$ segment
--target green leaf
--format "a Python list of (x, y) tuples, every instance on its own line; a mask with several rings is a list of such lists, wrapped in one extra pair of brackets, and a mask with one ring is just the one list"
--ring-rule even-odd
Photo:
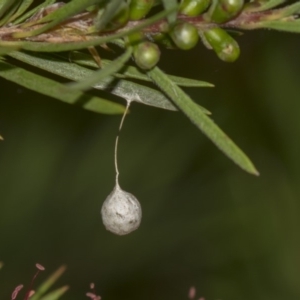
[(14, 4), (15, 4), (20, 0), (5, 0), (7, 1), (2, 1), (2, 5), (0, 9), (0, 19), (5, 15)]
[[(247, 6), (246, 11), (249, 12), (258, 12), (268, 10), (277, 6), (278, 6), (286, 1), (287, 0), (271, 0), (261, 3), (258, 4), (254, 2), (250, 2), (249, 5), (250, 5), (249, 8)], [(257, 4), (254, 6), (252, 6), (252, 4)]]
[(39, 299), (42, 300), (56, 300), (60, 299), (62, 295), (66, 293), (66, 292), (69, 288), (68, 286), (64, 286), (62, 287), (57, 289), (53, 291), (41, 298)]
[(162, 2), (164, 6), (165, 10), (175, 10), (167, 16), (167, 17), (169, 24), (172, 24), (176, 22), (177, 15), (177, 11), (178, 5), (177, 0), (162, 0)]
[(104, 28), (115, 15), (124, 2), (123, 0), (111, 0), (105, 7), (104, 11), (101, 15), (101, 18), (99, 19), (96, 18), (95, 25), (96, 29), (100, 31)]
[(66, 266), (63, 265), (60, 267), (53, 273), (36, 289), (35, 294), (29, 299), (32, 300), (37, 300), (49, 290), (53, 285), (62, 275), (65, 271), (66, 270)]
[(297, 14), (300, 12), (300, 2), (297, 2), (293, 4), (282, 8), (275, 11), (273, 11), (275, 12), (271, 15), (276, 16), (281, 19), (287, 17), (288, 17), (292, 15)]
[(22, 49), (31, 51), (42, 52), (56, 52), (69, 51), (76, 50), (98, 45), (105, 44), (112, 41), (123, 37), (135, 32), (139, 31), (148, 26), (162, 19), (168, 15), (171, 11), (163, 11), (144, 21), (138, 25), (128, 30), (126, 30), (107, 36), (91, 39), (87, 40), (87, 41), (67, 43), (63, 44), (53, 44), (45, 42), (31, 42), (27, 41), (9, 42), (12, 44), (17, 43), (22, 45)]
[(22, 0), (20, 5), (14, 15), (10, 18), (9, 23), (13, 22), (16, 19), (24, 13), (34, 1), (35, 0)]
[(15, 25), (21, 23), (25, 20), (26, 20), (36, 13), (38, 11), (43, 8), (48, 6), (54, 3), (57, 0), (46, 0), (41, 4), (35, 7), (31, 10), (26, 13), (18, 18), (12, 23)]
[[(115, 85), (111, 85), (114, 79), (113, 77), (108, 77), (103, 80), (98, 82), (93, 88), (109, 91), (113, 94), (123, 98), (127, 101), (135, 101), (147, 105), (169, 110), (178, 110), (165, 95), (159, 91), (133, 82), (123, 80), (119, 80)], [(93, 71), (65, 61), (58, 60), (54, 60), (50, 55), (40, 54), (31, 55), (20, 52), (14, 52), (9, 55), (15, 58), (31, 65), (72, 80), (77, 81), (87, 77), (93, 76)], [(94, 102), (90, 102), (84, 107), (87, 109), (94, 110), (93, 108), (95, 104)], [(204, 113), (211, 114), (208, 110), (200, 106)]]
[(33, 73), (24, 69), (14, 66), (6, 62), (0, 61), (0, 76), (10, 81), (17, 83), (17, 84), (40, 93), (57, 99), (70, 104), (76, 104), (83, 103), (82, 107), (88, 109), (89, 109), (88, 102), (97, 103), (97, 110), (93, 110), (96, 112), (110, 114), (116, 114), (124, 112), (124, 106), (114, 103), (104, 99), (79, 92), (75, 91), (64, 92), (65, 90), (65, 86), (55, 81), (41, 76)]
[(189, 96), (185, 93), (157, 67), (156, 67), (149, 71), (148, 74), (153, 81), (155, 83), (167, 94), (184, 114), (204, 133), (207, 137), (211, 139), (213, 143), (241, 168), (250, 173), (256, 175), (260, 175), (249, 159), (234, 143), (209, 117), (205, 115), (195, 102), (193, 102)]
[(35, 30), (20, 32), (13, 34), (14, 38), (23, 38), (38, 35), (52, 28), (74, 15), (81, 12), (86, 8), (94, 4), (103, 2), (106, 0), (84, 0), (86, 1), (78, 0), (73, 0), (56, 10), (34, 23), (38, 24), (46, 22), (51, 21), (45, 25)]
[[(38, 21), (37, 24), (43, 23), (55, 20), (56, 22), (60, 22), (65, 20), (77, 14), (78, 13), (80, 13), (89, 7), (94, 5), (95, 4), (100, 5), (108, 1), (109, 0), (84, 0), (86, 1), (78, 0), (72, 0), (63, 6), (47, 15), (43, 18)], [(59, 19), (60, 21), (56, 20)]]
[(16, 44), (12, 46), (11, 44), (7, 44), (4, 40), (4, 42), (0, 42), (0, 56), (3, 55), (5, 55), (11, 52), (18, 50), (21, 47), (17, 45)]
[(129, 47), (123, 55), (116, 59), (110, 64), (107, 65), (107, 66), (100, 70), (95, 72), (90, 76), (81, 81), (74, 83), (68, 85), (69, 89), (72, 90), (86, 90), (91, 88), (100, 81), (110, 76), (119, 71), (130, 58), (132, 53), (132, 47)]
[[(116, 78), (128, 78), (141, 80), (151, 82), (151, 80), (145, 73), (141, 71), (137, 68), (132, 66), (124, 66), (120, 73), (113, 74)], [(172, 79), (174, 83), (184, 87), (214, 87), (214, 85), (210, 83), (203, 81), (197, 80), (181, 77), (170, 75), (166, 75)], [(78, 52), (77, 51), (72, 53), (71, 58), (72, 61), (80, 65), (89, 67), (98, 68), (97, 63), (93, 60), (91, 56), (84, 53)], [(103, 67), (108, 66), (106, 65), (112, 64), (110, 60), (101, 59)]]
[[(104, 80), (97, 83), (94, 88), (102, 90), (107, 90), (111, 93), (129, 101), (133, 101), (160, 108), (170, 110), (178, 110), (163, 93), (154, 89), (131, 82), (123, 80), (119, 80), (113, 87), (111, 84), (114, 79), (113, 77), (109, 77)], [(41, 54), (30, 55), (20, 52), (12, 52), (10, 56), (29, 64), (50, 72), (75, 81), (81, 80), (87, 77), (92, 76), (93, 72), (92, 70), (79, 66), (75, 64), (59, 60), (54, 60), (49, 55)]]
[(266, 28), (273, 29), (277, 30), (290, 32), (295, 33), (300, 33), (300, 20), (296, 20), (290, 20), (285, 21), (281, 20), (270, 21), (260, 22), (259, 25), (260, 28)]
[(0, 21), (0, 26), (6, 25), (11, 17), (17, 10), (20, 4), (20, 0), (13, 0), (12, 2), (11, 0), (9, 7), (5, 12), (5, 13), (2, 17)]

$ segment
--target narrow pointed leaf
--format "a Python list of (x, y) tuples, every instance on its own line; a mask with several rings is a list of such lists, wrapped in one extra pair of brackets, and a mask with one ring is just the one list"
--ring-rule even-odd
[(300, 33), (300, 20), (299, 20), (295, 19), (297, 20), (287, 21), (280, 20), (272, 21), (268, 21), (262, 22), (258, 25), (262, 28), (266, 28), (273, 29), (281, 31), (285, 31), (295, 33)]
[(132, 49), (130, 46), (123, 55), (116, 59), (111, 63), (104, 67), (104, 68), (94, 72), (93, 73), (92, 75), (81, 81), (67, 85), (70, 90), (82, 90), (80, 91), (86, 90), (91, 88), (95, 85), (100, 81), (108, 77), (113, 75), (121, 69), (124, 65), (130, 58), (132, 53)]
[(125, 30), (111, 35), (102, 37), (89, 39), (85, 41), (79, 42), (78, 41), (74, 42), (70, 42), (63, 44), (53, 44), (45, 42), (30, 42), (26, 41), (22, 42), (18, 41), (19, 42), (11, 42), (11, 44), (17, 43), (21, 43), (22, 49), (31, 51), (44, 52), (57, 52), (77, 50), (90, 47), (90, 46), (94, 46), (104, 44), (123, 37), (135, 32), (139, 31), (144, 28), (162, 19), (170, 13), (170, 11), (163, 11), (144, 21), (140, 24), (129, 30)]
[(102, 15), (101, 14), (101, 18), (98, 20), (96, 17), (95, 25), (96, 29), (100, 31), (103, 29), (114, 16), (117, 11), (118, 13), (118, 11), (120, 7), (124, 2), (123, 0), (111, 0), (106, 6)]
[[(261, 4), (256, 6), (257, 7), (252, 6), (249, 8), (251, 9), (246, 9), (247, 11), (256, 12), (268, 10), (277, 6), (278, 6), (283, 3), (287, 1), (285, 0), (270, 0)], [(250, 6), (251, 4), (251, 2), (250, 1)]]
[(98, 104), (96, 112), (110, 114), (114, 114), (123, 113), (124, 109), (124, 106), (120, 105), (104, 99), (79, 92), (75, 91), (64, 92), (65, 90), (65, 86), (55, 81), (36, 74), (21, 68), (12, 65), (6, 62), (0, 61), (0, 77), (16, 83), (22, 86), (42, 94), (49, 96), (70, 104), (74, 104), (83, 103), (82, 107), (87, 109), (89, 108), (85, 105), (90, 102), (97, 102)]
[(184, 114), (204, 133), (207, 137), (211, 139), (213, 143), (241, 168), (250, 173), (256, 175), (260, 174), (249, 159), (219, 127), (207, 116), (203, 112), (191, 98), (186, 94), (175, 84), (157, 67), (156, 67), (149, 71), (148, 74), (153, 81), (155, 83), (167, 94)]
[(66, 293), (66, 292), (69, 288), (68, 286), (64, 286), (62, 287), (57, 289), (51, 292), (44, 296), (45, 297), (40, 298), (40, 300), (56, 300), (60, 299), (62, 295)]
[(17, 10), (20, 4), (19, 0), (17, 1), (15, 1), (6, 12), (3, 16), (1, 20), (0, 21), (0, 27), (2, 27), (2, 26), (7, 24), (8, 22), (9, 24), (9, 20), (14, 14)]
[(37, 35), (42, 33), (54, 27), (67, 19), (72, 16), (83, 11), (86, 8), (94, 4), (103, 2), (106, 0), (84, 0), (86, 1), (78, 0), (73, 0), (60, 8), (51, 13), (37, 22), (35, 23), (43, 23), (47, 21), (52, 21), (36, 30), (20, 32), (15, 34), (14, 35), (15, 38), (23, 38)]
[(107, 2), (107, 0), (84, 0), (86, 1), (78, 0), (71, 0), (73, 1), (67, 3), (63, 6), (47, 15), (43, 18), (38, 21), (37, 23), (43, 23), (55, 20), (57, 23), (59, 18), (59, 22), (63, 21), (83, 11), (87, 8), (95, 4), (101, 4)]
[(292, 15), (297, 14), (300, 12), (300, 2), (297, 2), (290, 5), (277, 10), (275, 10), (275, 12), (271, 15), (275, 15), (279, 17), (278, 18), (282, 19), (283, 18), (288, 17)]
[(3, 4), (0, 9), (0, 19), (6, 14), (13, 5), (19, 1), (20, 0), (7, 0), (3, 2)]
[(21, 23), (29, 18), (42, 8), (46, 7), (54, 3), (57, 0), (46, 0), (41, 4), (35, 7), (31, 10), (24, 14), (18, 18), (13, 22), (11, 22), (15, 25)]
[(0, 42), (0, 55), (5, 55), (13, 51), (15, 51), (19, 49), (19, 48), (21, 48), (16, 45), (6, 44), (6, 42)]
[(10, 18), (9, 22), (11, 23), (12, 22), (24, 13), (34, 1), (35, 0), (22, 0), (20, 5), (14, 15)]
[[(128, 78), (141, 80), (151, 82), (151, 80), (146, 74), (135, 67), (131, 66), (124, 66), (123, 70), (119, 73), (114, 74), (115, 77), (122, 78)], [(203, 81), (197, 80), (181, 77), (170, 75), (166, 75), (172, 79), (174, 83), (184, 87), (214, 87), (214, 85), (210, 83)], [(72, 61), (83, 66), (98, 68), (97, 63), (88, 55), (84, 53), (78, 52), (74, 52), (71, 57)], [(112, 61), (103, 59), (101, 60), (103, 67), (109, 65)]]
[[(133, 101), (160, 108), (170, 110), (178, 110), (165, 95), (159, 91), (139, 84), (123, 80), (119, 80), (115, 85), (110, 85), (114, 79), (113, 77), (109, 77), (104, 80), (98, 82), (94, 87), (94, 88), (102, 90), (107, 90), (111, 93), (129, 101)], [(81, 80), (87, 77), (92, 76), (93, 72), (92, 70), (79, 66), (78, 65), (60, 60), (52, 60), (49, 56), (40, 54), (30, 55), (20, 52), (12, 52), (10, 56), (24, 62), (52, 73), (75, 81)], [(93, 103), (89, 105), (94, 105)], [(91, 110), (94, 110), (90, 107)]]
[(175, 9), (174, 10), (171, 14), (170, 13), (167, 17), (169, 24), (173, 24), (176, 21), (177, 15), (176, 7), (178, 6), (177, 0), (162, 0), (162, 2), (164, 6), (165, 10)]
[[(119, 80), (115, 85), (111, 85), (114, 79), (113, 77), (108, 77), (97, 83), (94, 88), (107, 91), (128, 101), (135, 101), (147, 105), (169, 110), (178, 110), (165, 95), (159, 91), (136, 83), (124, 80)], [(87, 77), (93, 76), (93, 71), (82, 67), (75, 64), (60, 60), (54, 59), (47, 55), (41, 54), (30, 55), (22, 52), (12, 52), (10, 56), (24, 62), (52, 73), (72, 80), (77, 81)], [(85, 107), (86, 109), (96, 111), (94, 107), (97, 103), (96, 101), (89, 101)], [(211, 114), (208, 110), (201, 106), (198, 106), (207, 114)]]
[(66, 270), (66, 266), (64, 265), (62, 265), (45, 280), (36, 290), (34, 295), (29, 299), (32, 300), (37, 300), (49, 290), (53, 285), (62, 275), (65, 271)]

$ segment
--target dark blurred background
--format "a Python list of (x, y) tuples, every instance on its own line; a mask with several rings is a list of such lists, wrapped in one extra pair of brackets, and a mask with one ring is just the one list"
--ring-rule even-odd
[(0, 272), (0, 299), (8, 299), (15, 286), (21, 283), (28, 284), (34, 272), (34, 263), (44, 264), (46, 271), (37, 279), (36, 286), (61, 264), (67, 264), (68, 270), (55, 286), (68, 284), (72, 287), (64, 299), (84, 299), (90, 282), (95, 282), (98, 293), (105, 299), (127, 300), (176, 299), (186, 300), (189, 286), (196, 285), (198, 297), (203, 296), (208, 300), (259, 300), (300, 299), (300, 237), (299, 233), (300, 197), (300, 36), (268, 31), (255, 31), (238, 38), (242, 52), (241, 58), (234, 64), (222, 63), (214, 54), (200, 45), (191, 51), (166, 51), (159, 66), (169, 73), (209, 81), (217, 86), (213, 89), (186, 89), (194, 100), (211, 110), (213, 118), (253, 160), (262, 176), (256, 177), (246, 174), (224, 156), (183, 114), (165, 111), (133, 103), (122, 132), (119, 147), (120, 183), (123, 189), (134, 194), (140, 200), (143, 210), (143, 219), (140, 229), (126, 237), (115, 236), (104, 229), (100, 216), (100, 207), (114, 186), (113, 150), (120, 116), (98, 115), (35, 93), (1, 79), (0, 117), (0, 132), (5, 139), (0, 145), (0, 260), (6, 264)]

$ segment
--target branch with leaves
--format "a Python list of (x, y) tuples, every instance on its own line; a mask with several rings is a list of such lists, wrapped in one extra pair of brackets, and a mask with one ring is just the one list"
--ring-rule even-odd
[[(244, 170), (255, 175), (259, 174), (250, 160), (238, 147), (211, 119), (209, 111), (192, 100), (181, 87), (214, 87), (211, 83), (166, 74), (158, 67), (161, 47), (183, 50), (190, 50), (201, 40), (204, 46), (214, 51), (219, 58), (226, 62), (233, 62), (239, 57), (240, 51), (239, 45), (227, 30), (251, 30), (265, 28), (300, 33), (300, 21), (297, 16), (300, 12), (300, 1), (290, 5), (284, 5), (284, 0), (253, 0), (249, 2), (242, 0), (181, 0), (179, 4), (177, 0), (72, 0), (66, 3), (48, 0), (35, 7), (33, 0), (0, 0), (0, 76), (37, 92), (97, 113), (112, 114), (124, 113), (125, 107), (110, 100), (89, 94), (87, 90), (94, 88), (116, 95), (130, 102), (134, 101), (168, 110), (180, 110), (222, 151), (233, 161)], [(19, 66), (18, 61), (70, 80), (73, 82), (66, 85)], [(109, 51), (113, 43), (123, 53), (113, 60), (102, 59), (103, 52)], [(155, 86), (149, 87), (148, 82), (153, 82)]]

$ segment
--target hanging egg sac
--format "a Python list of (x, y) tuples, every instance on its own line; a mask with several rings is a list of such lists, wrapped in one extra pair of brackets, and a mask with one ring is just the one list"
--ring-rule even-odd
[(141, 206), (139, 202), (135, 196), (129, 193), (122, 190), (118, 184), (117, 184), (113, 190), (108, 196), (104, 202), (101, 209), (102, 221), (107, 230), (115, 234), (120, 235), (125, 235), (130, 233), (138, 228), (141, 222), (142, 214)]

